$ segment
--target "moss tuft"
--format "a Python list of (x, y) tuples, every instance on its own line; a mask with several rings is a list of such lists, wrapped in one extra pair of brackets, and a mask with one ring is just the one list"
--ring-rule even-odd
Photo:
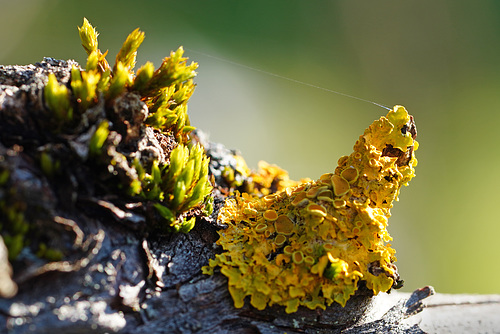
[[(54, 243), (46, 242), (54, 236), (39, 227), (54, 224), (54, 213), (62, 207), (64, 213), (78, 212), (79, 200), (104, 203), (102, 199), (120, 199), (113, 205), (124, 208), (124, 203), (135, 203), (134, 215), (142, 216), (146, 224), (140, 230), (159, 230), (163, 232), (188, 232), (194, 227), (197, 217), (212, 214), (211, 184), (208, 177), (208, 159), (202, 147), (191, 143), (191, 133), (195, 128), (191, 125), (187, 111), (187, 103), (194, 91), (197, 64), (188, 62), (181, 47), (171, 53), (156, 70), (150, 61), (134, 72), (138, 49), (146, 36), (138, 28), (129, 34), (117, 55), (113, 67), (106, 60), (107, 51), (103, 53), (99, 48), (98, 33), (86, 18), (78, 30), (82, 44), (88, 56), (84, 70), (74, 62), (67, 62), (64, 75), (58, 72), (48, 73), (46, 84), (42, 90), (44, 103), (42, 112), (34, 107), (25, 115), (15, 117), (0, 124), (0, 148), (15, 147), (24, 160), (36, 162), (41, 180), (37, 184), (51, 195), (50, 209), (44, 210), (26, 202), (22, 195), (14, 201), (13, 195), (20, 184), (10, 181), (10, 173), (19, 162), (4, 154), (0, 155), (0, 161), (8, 161), (0, 171), (0, 232), (9, 250), (9, 259), (14, 260), (26, 246), (30, 246), (32, 253), (51, 261), (61, 258), (66, 252), (52, 247)], [(36, 222), (36, 214), (24, 214), (41, 209), (44, 213), (43, 223)], [(32, 128), (32, 118), (37, 120), (36, 127)], [(39, 233), (27, 233), (39, 229)]]

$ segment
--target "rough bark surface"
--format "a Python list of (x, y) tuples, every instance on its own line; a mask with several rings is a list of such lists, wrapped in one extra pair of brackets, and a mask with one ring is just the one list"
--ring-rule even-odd
[[(283, 307), (272, 307), (260, 312), (247, 304), (242, 308), (236, 309), (228, 292), (226, 278), (220, 275), (208, 276), (201, 274), (201, 269), (218, 250), (213, 246), (217, 238), (217, 213), (225, 196), (215, 188), (214, 195), (214, 212), (210, 218), (198, 216), (195, 228), (188, 234), (150, 234), (144, 227), (145, 218), (152, 213), (148, 208), (139, 209), (119, 198), (99, 197), (98, 185), (90, 181), (92, 174), (84, 165), (58, 175), (58, 180), (51, 179), (41, 172), (33, 154), (46, 145), (56, 145), (63, 156), (69, 159), (86, 157), (85, 144), (95, 128), (76, 128), (73, 135), (60, 142), (53, 142), (43, 133), (44, 113), (43, 89), (49, 72), (55, 73), (61, 82), (69, 82), (71, 65), (79, 66), (71, 61), (62, 61), (46, 58), (43, 62), (26, 66), (0, 66), (0, 152), (2, 168), (8, 170), (16, 192), (11, 197), (22, 202), (27, 209), (26, 217), (44, 231), (50, 245), (65, 250), (64, 261), (49, 261), (38, 258), (28, 247), (10, 264), (4, 242), (0, 237), (0, 297), (0, 321), (2, 332), (15, 333), (192, 333), (388, 333), (458, 332), (495, 331), (500, 327), (500, 296), (481, 297), (436, 295), (430, 298), (428, 306), (424, 307), (423, 300), (433, 294), (432, 287), (425, 287), (410, 294), (394, 292), (373, 297), (360, 293), (351, 298), (344, 309), (336, 304), (323, 311), (300, 308), (296, 313), (286, 314)], [(168, 137), (161, 140), (151, 131), (131, 131), (139, 137), (135, 149), (155, 152), (166, 159)], [(209, 169), (217, 184), (223, 166), (231, 163), (230, 152), (220, 145), (204, 142), (207, 154), (213, 159)], [(125, 109), (135, 104), (134, 110), (142, 109), (135, 96), (124, 96), (115, 107)], [(86, 115), (90, 120), (99, 116), (101, 106), (97, 106)], [(3, 192), (1, 198), (11, 198)]]

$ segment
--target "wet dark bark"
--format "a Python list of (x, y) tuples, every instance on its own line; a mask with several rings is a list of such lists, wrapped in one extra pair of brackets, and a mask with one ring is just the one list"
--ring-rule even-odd
[[(500, 296), (481, 297), (437, 295), (429, 299), (429, 307), (425, 308), (422, 301), (434, 292), (428, 286), (410, 294), (394, 292), (373, 297), (359, 294), (350, 299), (345, 308), (335, 304), (325, 310), (300, 309), (296, 313), (286, 314), (281, 306), (258, 311), (247, 304), (241, 309), (234, 308), (225, 277), (220, 275), (208, 276), (202, 274), (201, 269), (215, 253), (214, 243), (217, 238), (217, 212), (224, 199), (224, 192), (214, 187), (214, 213), (208, 218), (195, 210), (189, 214), (197, 217), (196, 227), (189, 234), (152, 232), (144, 226), (146, 219), (155, 219), (149, 207), (142, 207), (130, 199), (108, 194), (110, 183), (94, 164), (86, 162), (86, 149), (96, 118), (107, 117), (105, 108), (114, 110), (115, 122), (124, 122), (124, 135), (133, 134), (121, 149), (142, 150), (162, 159), (168, 159), (171, 138), (162, 137), (152, 131), (126, 128), (134, 125), (134, 118), (141, 117), (141, 105), (133, 94), (123, 96), (113, 107), (98, 104), (83, 116), (88, 118), (87, 126), (76, 125), (66, 136), (59, 136), (45, 129), (51, 125), (43, 99), (43, 88), (51, 71), (62, 81), (68, 83), (71, 66), (77, 63), (47, 59), (32, 66), (0, 66), (0, 171), (7, 170), (10, 175), (9, 187), (2, 187), (0, 198), (5, 204), (23, 210), (26, 221), (30, 222), (30, 238), (46, 243), (48, 247), (63, 250), (64, 259), (51, 261), (36, 256), (36, 249), (26, 247), (13, 262), (8, 260), (4, 241), (0, 238), (0, 299), (0, 326), (9, 333), (161, 333), (420, 333), (424, 330), (437, 331), (450, 328), (455, 334), (463, 325), (475, 331), (483, 326), (499, 326), (499, 320), (492, 316), (500, 312)], [(223, 182), (218, 178), (224, 165), (231, 164), (231, 152), (222, 146), (204, 142), (212, 158), (210, 169), (216, 184)], [(49, 148), (61, 162), (61, 172), (50, 176), (40, 168), (40, 153)], [(117, 163), (117, 180), (127, 180), (127, 171)], [(129, 110), (124, 119), (117, 117), (121, 110)]]

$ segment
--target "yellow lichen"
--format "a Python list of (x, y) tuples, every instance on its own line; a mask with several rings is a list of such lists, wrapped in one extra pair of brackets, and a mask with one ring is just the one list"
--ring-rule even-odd
[[(260, 196), (264, 195), (265, 196), (271, 193), (283, 190), (290, 187), (296, 186), (301, 182), (290, 180), (287, 171), (286, 171), (275, 165), (271, 165), (263, 161), (259, 161), (259, 172), (248, 172), (248, 175), (252, 180), (251, 184), (248, 184), (248, 192), (254, 195)], [(240, 156), (239, 164), (248, 169), (245, 164)]]
[(359, 174), (358, 170), (354, 167), (351, 166), (342, 171), (340, 175), (341, 175), (341, 177), (350, 183), (352, 183), (356, 181), (359, 175)]
[[(412, 118), (402, 106), (395, 106), (386, 117), (382, 117), (367, 128), (354, 146), (354, 151), (351, 155), (340, 158), (335, 172), (322, 175), (318, 180), (295, 184), (276, 166), (264, 165), (266, 172), (254, 176), (259, 192), (236, 194), (234, 198), (227, 199), (217, 218), (228, 228), (219, 232), (220, 237), (217, 243), (224, 250), (202, 270), (207, 274), (212, 274), (214, 268), (220, 267), (220, 272), (228, 278), (229, 292), (233, 298), (235, 307), (243, 307), (245, 296), (250, 296), (250, 304), (259, 310), (274, 304), (285, 306), (287, 313), (295, 312), (302, 305), (311, 309), (320, 308), (324, 309), (335, 301), (343, 306), (356, 291), (361, 279), (374, 294), (388, 291), (399, 277), (393, 264), (396, 260), (395, 253), (390, 244), (385, 244), (392, 239), (387, 231), (387, 222), (393, 201), (397, 200), (401, 186), (406, 185), (414, 175), (416, 140), (416, 130)], [(269, 180), (276, 180), (280, 180), (273, 193)]]
[(292, 220), (285, 215), (280, 215), (274, 224), (275, 225), (275, 229), (278, 234), (289, 235), (293, 232), (294, 225)]
[(347, 193), (350, 189), (349, 183), (343, 177), (334, 174), (331, 178), (334, 194), (339, 197)]
[[(267, 210), (263, 215), (266, 220), (271, 221), (275, 221), (278, 217), (276, 211), (272, 210)], [(264, 200), (269, 200), (269, 198), (264, 198)]]

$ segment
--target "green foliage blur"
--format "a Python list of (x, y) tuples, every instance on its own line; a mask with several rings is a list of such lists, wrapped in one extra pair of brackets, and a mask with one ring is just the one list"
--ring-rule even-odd
[[(417, 177), (402, 192), (393, 210), (389, 228), (398, 257), (397, 266), (406, 282), (404, 290), (409, 291), (432, 284), (440, 293), (500, 293), (498, 284), (500, 243), (500, 224), (496, 221), (500, 186), (500, 139), (497, 134), (500, 115), (500, 1), (486, 0), (477, 2), (397, 0), (365, 1), (188, 1), (112, 1), (0, 0), (0, 64), (26, 64), (41, 61), (44, 56), (66, 59), (72, 58), (85, 65), (86, 54), (81, 48), (77, 27), (86, 16), (100, 33), (99, 44), (103, 52), (108, 48), (111, 55), (116, 54), (127, 35), (139, 26), (147, 35), (139, 51), (138, 67), (150, 59), (157, 67), (163, 58), (180, 45), (184, 46), (186, 55), (199, 64), (196, 90), (189, 104), (189, 114), (193, 125), (209, 133), (212, 140), (240, 150), (250, 166), (256, 168), (259, 159), (278, 164), (290, 172), (292, 178), (319, 177), (323, 172), (333, 171), (340, 156), (349, 154), (356, 139), (371, 122), (388, 112), (382, 108), (319, 89), (269, 75), (265, 71), (378, 102), (391, 107), (396, 104), (404, 105), (415, 118), (419, 132)], [(221, 61), (206, 54), (232, 61)]]

